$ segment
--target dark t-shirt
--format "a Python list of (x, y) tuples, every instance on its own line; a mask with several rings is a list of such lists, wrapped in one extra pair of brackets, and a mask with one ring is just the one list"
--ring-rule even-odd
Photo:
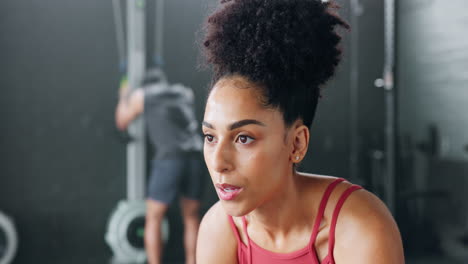
[(144, 88), (145, 89), (144, 112), (144, 117), (149, 139), (155, 148), (155, 159), (164, 159), (185, 152), (200, 151), (202, 143), (201, 137), (197, 130), (198, 124), (195, 117), (194, 110), (194, 99), (192, 90), (179, 84), (169, 85), (162, 83), (157, 83)]

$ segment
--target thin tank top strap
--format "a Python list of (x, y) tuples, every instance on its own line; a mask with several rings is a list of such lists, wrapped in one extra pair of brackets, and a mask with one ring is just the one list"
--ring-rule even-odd
[(242, 220), (243, 230), (247, 240), (247, 258), (248, 264), (251, 264), (252, 262), (252, 254), (251, 243), (250, 238), (247, 231), (247, 220), (245, 216), (242, 216)]
[(240, 235), (237, 228), (235, 224), (232, 216), (230, 215), (228, 215), (229, 222), (232, 229), (235, 235), (238, 245), (240, 246), (241, 240)]
[[(247, 237), (248, 238), (249, 238), (247, 233), (247, 221), (245, 216), (242, 216), (242, 223), (243, 229)], [(247, 239), (249, 240), (251, 239)]]
[[(242, 247), (243, 243), (238, 230), (235, 224), (232, 216), (228, 215), (229, 222), (234, 233), (235, 234), (238, 246), (238, 250), (237, 254), (238, 256), (238, 260), (242, 259), (242, 253), (241, 255)], [(244, 215), (242, 218), (242, 224), (244, 232), (247, 238), (247, 250), (246, 255), (247, 253), (247, 259), (248, 263), (245, 264), (247, 264), (251, 263), (251, 252), (250, 239), (247, 233), (247, 223)]]
[(343, 178), (338, 178), (329, 184), (322, 197), (317, 214), (315, 220), (311, 237), (310, 241), (311, 249), (315, 243), (318, 232), (324, 213), (328, 200), (332, 192), (337, 185), (342, 182), (345, 181)]
[(332, 264), (334, 264), (333, 249), (334, 249), (335, 239), (335, 233), (336, 225), (339, 213), (343, 205), (346, 200), (351, 194), (353, 192), (357, 190), (362, 189), (362, 187), (357, 185), (352, 185), (345, 190), (339, 199), (337, 203), (333, 213), (332, 218), (329, 234), (329, 239), (328, 256), (330, 257), (331, 263)]

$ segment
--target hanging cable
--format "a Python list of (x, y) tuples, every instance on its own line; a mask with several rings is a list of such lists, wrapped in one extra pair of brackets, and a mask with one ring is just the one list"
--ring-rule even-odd
[(154, 0), (156, 1), (155, 6), (155, 22), (154, 29), (155, 27), (154, 44), (154, 62), (156, 67), (161, 67), (164, 65), (163, 54), (163, 46), (164, 24), (164, 0)]
[(113, 10), (115, 28), (117, 47), (118, 51), (119, 63), (119, 70), (123, 73), (125, 73), (127, 67), (126, 63), (125, 40), (125, 35), (123, 21), (122, 17), (121, 0), (112, 0)]

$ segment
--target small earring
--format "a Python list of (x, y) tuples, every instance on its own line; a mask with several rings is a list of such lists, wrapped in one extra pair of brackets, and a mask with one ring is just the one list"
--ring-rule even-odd
[(295, 159), (298, 160), (299, 160), (299, 156), (296, 156)]

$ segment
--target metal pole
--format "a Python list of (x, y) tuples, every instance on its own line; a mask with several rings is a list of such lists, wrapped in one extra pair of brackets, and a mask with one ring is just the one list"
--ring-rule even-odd
[(395, 50), (394, 46), (395, 36), (395, 0), (384, 0), (385, 7), (384, 22), (384, 27), (385, 31), (384, 38), (384, 51), (385, 53), (383, 75), (385, 95), (385, 147), (386, 167), (386, 171), (384, 184), (385, 188), (385, 201), (390, 211), (395, 215), (395, 106), (394, 83), (394, 58)]
[[(145, 0), (127, 0), (127, 22), (128, 74), (128, 79), (129, 87), (134, 89), (140, 86), (144, 77), (145, 65)], [(128, 130), (133, 139), (127, 146), (127, 199), (132, 200), (142, 200), (145, 196), (146, 156), (145, 125), (142, 117), (139, 117), (130, 125)]]
[(351, 12), (350, 21), (352, 29), (352, 33), (350, 37), (350, 79), (350, 102), (349, 106), (350, 120), (349, 126), (350, 132), (350, 156), (349, 163), (350, 181), (357, 181), (359, 176), (359, 149), (360, 145), (359, 138), (359, 120), (358, 103), (359, 59), (359, 17), (362, 13), (362, 7), (358, 0), (350, 0), (351, 8)]

